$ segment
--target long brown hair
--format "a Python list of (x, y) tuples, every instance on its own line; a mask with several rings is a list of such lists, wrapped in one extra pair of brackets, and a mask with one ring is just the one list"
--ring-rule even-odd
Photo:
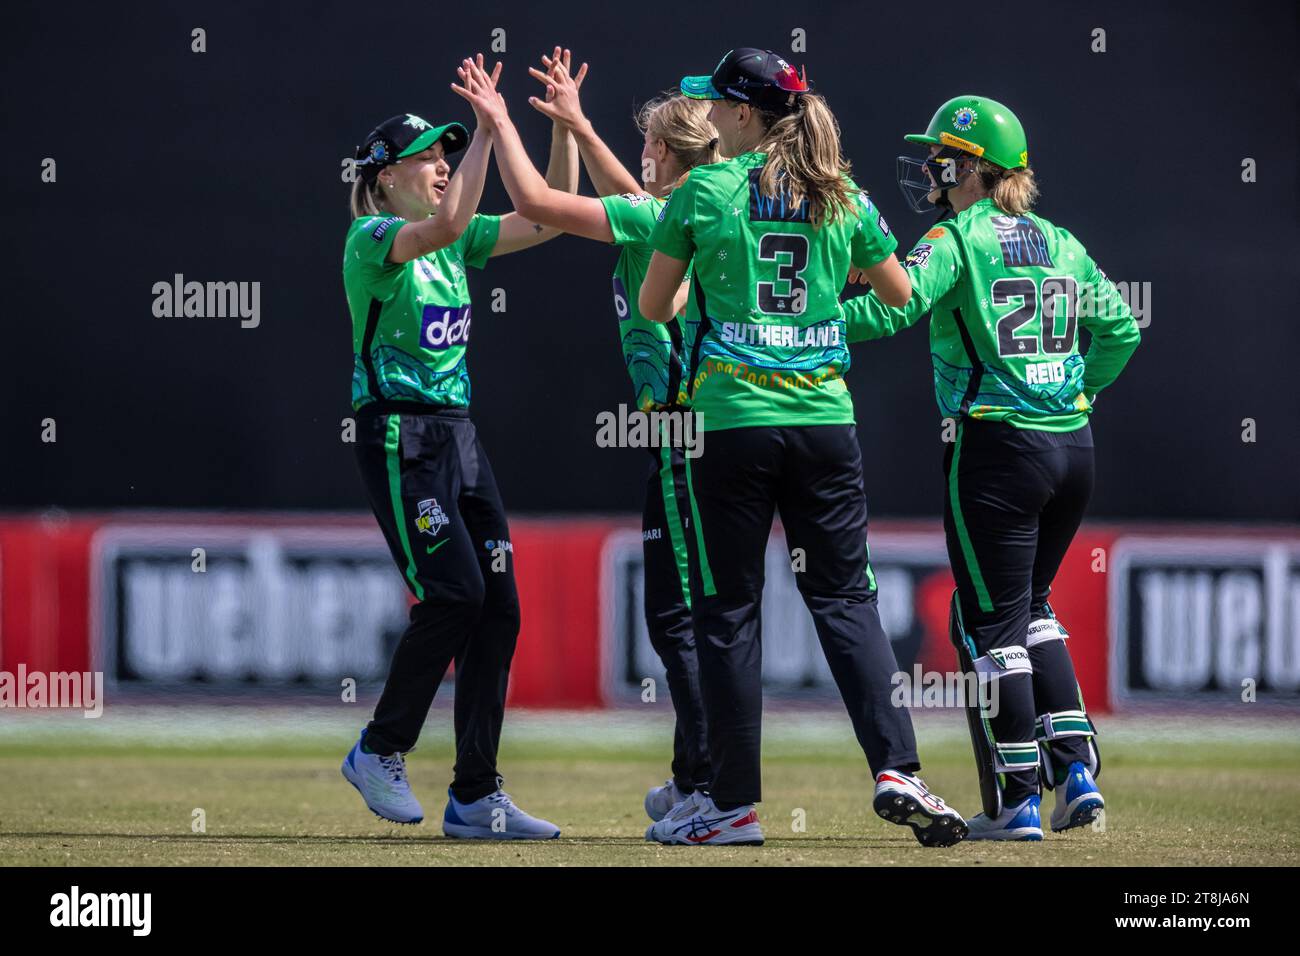
[(763, 141), (754, 150), (768, 153), (760, 178), (760, 190), (767, 195), (776, 195), (782, 190), (788, 193), (796, 204), (806, 199), (810, 207), (810, 220), (814, 226), (835, 222), (841, 214), (853, 208), (853, 196), (850, 190), (851, 167), (841, 154), (839, 125), (822, 96), (806, 92), (798, 97), (795, 111), (784, 115), (765, 110), (757, 110), (766, 130)]

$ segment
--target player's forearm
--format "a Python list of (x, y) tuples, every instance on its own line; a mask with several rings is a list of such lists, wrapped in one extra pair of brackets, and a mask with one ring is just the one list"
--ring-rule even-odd
[(578, 166), (579, 156), (573, 134), (567, 127), (559, 123), (553, 123), (550, 154), (545, 180), (549, 187), (568, 193), (576, 193), (578, 184), (579, 173)]
[(1122, 328), (1093, 333), (1092, 342), (1085, 357), (1084, 392), (1091, 396), (1113, 383), (1124, 369), (1140, 342), (1140, 332), (1130, 314), (1128, 324)]
[(680, 290), (688, 265), (688, 261), (680, 260), (655, 251), (638, 295), (638, 307), (644, 317), (651, 322), (666, 323), (674, 319), (676, 295)]
[[(507, 192), (516, 211), (525, 218), (537, 222), (545, 220), (544, 210), (552, 187), (538, 172), (529, 158), (517, 130), (512, 123), (506, 122), (498, 128), (496, 138), (497, 165)], [(553, 146), (552, 153), (552, 165), (554, 165), (555, 151)]]
[(581, 127), (574, 129), (573, 134), (584, 165), (598, 195), (603, 196), (644, 192), (644, 186), (633, 177), (596, 133), (589, 122), (584, 122)]
[(846, 301), (842, 307), (846, 323), (847, 340), (850, 344), (892, 336), (914, 324), (931, 309), (931, 302), (915, 287), (905, 306), (898, 308), (884, 304), (874, 289), (866, 294)]
[(1084, 390), (1091, 397), (1112, 383), (1122, 371), (1140, 342), (1140, 331), (1133, 314), (1112, 283), (1102, 276), (1094, 280), (1093, 294), (1081, 297), (1087, 313), (1080, 320), (1092, 335), (1092, 341), (1085, 357)]
[(457, 242), (476, 212), (484, 181), (490, 140), (477, 132), (457, 172), (452, 176), (436, 214), (421, 220), (408, 222), (397, 234), (388, 253), (388, 261), (396, 263), (407, 262)]
[[(413, 224), (414, 234), (422, 247), (417, 254), (422, 255), (455, 242), (462, 234), (477, 211), (486, 177), (486, 172), (492, 145), (491, 137), (480, 130), (476, 130), (460, 164), (450, 181), (438, 208), (437, 214), (422, 222)], [(411, 231), (412, 226), (402, 231)]]
[(691, 286), (689, 279), (684, 279), (673, 298), (672, 307), (674, 315), (678, 317), (682, 316), (689, 300)]

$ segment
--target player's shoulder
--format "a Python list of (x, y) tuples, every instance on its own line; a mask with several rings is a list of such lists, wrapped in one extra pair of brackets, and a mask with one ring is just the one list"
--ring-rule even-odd
[(914, 248), (924, 246), (928, 249), (941, 248), (954, 248), (959, 246), (962, 241), (962, 224), (955, 216), (935, 223), (928, 228), (918, 239)]
[(750, 170), (757, 167), (761, 168), (761, 162), (755, 163), (754, 158), (757, 154), (746, 154), (714, 163), (698, 165), (689, 170), (678, 185), (675, 192), (687, 187), (696, 190), (720, 187), (724, 188), (736, 182), (748, 181)]
[(959, 231), (960, 226), (958, 217), (952, 217), (934, 224), (919, 237), (903, 259), (904, 268), (927, 268), (932, 258), (948, 261), (961, 257)]
[(1040, 214), (1031, 210), (1022, 215), (1018, 219), (1032, 224), (1046, 239), (1051, 249), (1055, 250), (1056, 257), (1071, 262), (1077, 262), (1087, 259), (1087, 251), (1084, 245), (1071, 231), (1049, 220)]
[(849, 216), (845, 217), (845, 223), (859, 230), (873, 222), (885, 237), (890, 236), (890, 230), (882, 212), (872, 198), (868, 190), (860, 186), (846, 175), (844, 179), (850, 202), (848, 208)]
[(613, 208), (622, 211), (637, 211), (644, 210), (654, 213), (665, 204), (665, 200), (658, 198), (646, 193), (627, 192), (629, 193), (614, 194), (601, 197), (601, 202), (609, 209)]
[(354, 219), (349, 226), (345, 242), (349, 245), (370, 241), (376, 243), (381, 243), (389, 231), (405, 221), (402, 217), (388, 214), (362, 216)]
[(677, 216), (679, 210), (693, 208), (701, 194), (710, 197), (727, 191), (727, 184), (736, 175), (730, 166), (732, 159), (717, 163), (695, 166), (682, 175), (674, 185), (672, 191), (657, 210), (657, 220), (662, 221), (671, 214)]
[(1031, 211), (1025, 215), (1034, 222), (1044, 234), (1054, 238), (1058, 245), (1070, 247), (1073, 252), (1084, 252), (1083, 243), (1069, 230), (1049, 220), (1037, 213)]

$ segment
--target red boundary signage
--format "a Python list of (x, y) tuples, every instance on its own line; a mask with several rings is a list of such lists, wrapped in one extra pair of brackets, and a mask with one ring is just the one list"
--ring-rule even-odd
[[(1095, 526), (1082, 529), (1063, 564), (1052, 595), (1053, 606), (1070, 634), (1070, 646), (1087, 706), (1098, 713), (1146, 697), (1161, 699), (1159, 683), (1177, 678), (1184, 693), (1234, 692), (1239, 670), (1259, 660), (1265, 689), (1293, 701), (1300, 607), (1300, 529), (1158, 528)], [(189, 571), (192, 550), (175, 545), (177, 528), (187, 529), (199, 547), (207, 536), (245, 548), (252, 541), (283, 541), (316, 535), (336, 554), (352, 555), (363, 541), (372, 579), (387, 559), (377, 531), (366, 515), (277, 516), (163, 513), (89, 518), (74, 516), (0, 518), (0, 670), (109, 671), (125, 636), (110, 610), (125, 591), (108, 553), (121, 556), (121, 541), (170, 541), (163, 560)], [(638, 526), (631, 519), (514, 519), (512, 532), (523, 621), (512, 672), (510, 704), (538, 708), (600, 708), (616, 701), (629, 674), (615, 628), (635, 626), (641, 609), (630, 606), (633, 589), (610, 586), (609, 542), (631, 540)], [(953, 581), (942, 561), (942, 533), (936, 522), (873, 522), (872, 554), (878, 573), (891, 569), (891, 547), (901, 568), (907, 547), (921, 546), (930, 563), (909, 558), (907, 583), (913, 659), (926, 669), (949, 670), (956, 666), (946, 636), (947, 604)], [(1184, 593), (1204, 603), (1206, 619), (1198, 621), (1174, 614)], [(1209, 661), (1205, 674), (1163, 660), (1183, 651)], [(390, 607), (388, 634), (400, 626), (403, 596), (386, 593)], [(356, 565), (334, 563), (332, 574), (355, 573)], [(287, 548), (280, 559), (307, 566)], [(1218, 553), (1233, 556), (1229, 566), (1219, 569)], [(202, 663), (206, 648), (189, 648)], [(370, 647), (371, 671), (379, 659)]]

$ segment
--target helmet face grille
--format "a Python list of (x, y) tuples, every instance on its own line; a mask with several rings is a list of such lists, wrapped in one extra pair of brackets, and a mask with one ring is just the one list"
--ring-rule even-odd
[(928, 153), (925, 157), (899, 156), (896, 162), (896, 177), (906, 202), (913, 212), (925, 213), (933, 211), (936, 205), (947, 205), (942, 192), (938, 202), (932, 203), (929, 199), (929, 194), (938, 189), (944, 192), (959, 185), (958, 168), (962, 159), (971, 157), (965, 151), (952, 147), (944, 147), (931, 157)]
[(933, 205), (928, 201), (928, 196), (936, 187), (927, 170), (928, 161), (914, 157), (898, 156), (896, 163), (896, 173), (897, 181), (906, 203), (913, 212), (924, 213), (933, 209)]

